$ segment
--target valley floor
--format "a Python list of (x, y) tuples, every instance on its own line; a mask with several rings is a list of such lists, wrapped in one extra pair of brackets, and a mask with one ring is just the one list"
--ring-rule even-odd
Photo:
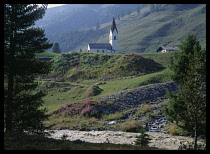
[[(67, 140), (75, 141), (80, 142), (82, 141), (94, 143), (104, 143), (123, 144), (129, 144), (134, 145), (135, 137), (140, 134), (139, 133), (135, 133), (118, 131), (83, 131), (65, 130), (55, 130), (53, 134), (52, 132), (50, 138), (59, 139), (63, 137)], [(150, 137), (152, 139), (149, 144), (149, 147), (155, 147), (159, 149), (174, 150), (178, 150), (179, 146), (180, 146), (180, 142), (186, 143), (187, 141), (192, 142), (194, 138), (182, 136), (173, 136), (168, 134), (153, 132), (147, 132), (147, 133)]]

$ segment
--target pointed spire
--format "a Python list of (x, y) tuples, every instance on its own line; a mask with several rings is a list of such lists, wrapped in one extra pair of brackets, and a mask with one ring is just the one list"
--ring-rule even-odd
[(116, 28), (116, 26), (114, 16), (113, 19), (111, 27), (112, 34), (115, 28), (118, 34), (117, 26)]

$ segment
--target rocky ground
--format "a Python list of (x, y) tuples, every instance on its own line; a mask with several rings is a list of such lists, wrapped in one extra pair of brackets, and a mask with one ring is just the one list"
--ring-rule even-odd
[[(132, 120), (139, 121), (146, 127), (151, 140), (149, 144), (150, 147), (156, 147), (160, 149), (172, 150), (176, 150), (180, 147), (180, 142), (186, 143), (187, 141), (192, 142), (193, 138), (189, 137), (179, 136), (172, 136), (165, 133), (167, 132), (163, 129), (166, 125), (167, 121), (162, 111), (162, 107), (163, 103), (168, 101), (165, 95), (167, 90), (172, 91), (177, 91), (177, 87), (174, 82), (168, 82), (162, 83), (154, 84), (137, 88), (124, 91), (108, 96), (104, 97), (100, 99), (103, 103), (95, 108), (102, 114), (107, 112), (118, 115), (110, 121), (104, 121), (103, 127), (99, 129), (96, 127), (92, 127), (83, 129), (87, 131), (78, 131), (79, 127), (72, 130), (69, 129), (65, 130), (55, 130), (53, 134), (52, 132), (50, 138), (63, 139), (80, 142), (82, 141), (96, 143), (103, 143), (126, 144), (134, 144), (136, 137), (140, 133), (136, 133), (117, 131), (120, 129), (114, 128), (114, 125), (124, 123)], [(118, 113), (122, 112), (123, 110), (123, 114), (119, 116)]]
[[(54, 133), (51, 133), (51, 136), (48, 137), (58, 139), (63, 139), (80, 142), (82, 141), (96, 143), (105, 143), (124, 144), (134, 144), (135, 138), (140, 133), (135, 133), (116, 131), (83, 131), (65, 130), (55, 130)], [(184, 142), (188, 141), (192, 142), (194, 138), (189, 137), (179, 136), (172, 136), (168, 134), (153, 132), (147, 132), (147, 133), (150, 137), (152, 139), (149, 144), (150, 147), (156, 147), (161, 149), (172, 150), (177, 150), (180, 144), (180, 142)]]

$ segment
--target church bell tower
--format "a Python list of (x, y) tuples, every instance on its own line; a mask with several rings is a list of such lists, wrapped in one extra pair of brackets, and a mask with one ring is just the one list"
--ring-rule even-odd
[(112, 46), (112, 50), (115, 50), (115, 53), (118, 53), (118, 31), (116, 26), (114, 16), (113, 18), (112, 25), (111, 26), (109, 38), (109, 42)]

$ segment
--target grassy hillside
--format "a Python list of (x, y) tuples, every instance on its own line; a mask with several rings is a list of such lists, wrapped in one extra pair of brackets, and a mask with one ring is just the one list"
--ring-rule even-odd
[[(64, 61), (64, 65), (69, 63), (77, 65), (68, 70), (66, 70), (66, 74), (63, 75), (65, 80), (57, 78), (58, 79), (53, 78), (39, 81), (39, 89), (44, 89), (48, 91), (48, 95), (44, 97), (45, 107), (48, 107), (49, 113), (59, 109), (68, 102), (74, 102), (82, 100), (88, 98), (98, 98), (122, 91), (122, 90), (134, 88), (145, 85), (150, 84), (171, 81), (170, 77), (170, 73), (167, 68), (170, 58), (175, 52), (170, 52), (168, 53), (157, 53), (141, 54), (142, 60), (143, 56), (147, 62), (152, 62), (150, 65), (159, 70), (152, 72), (144, 72), (137, 74), (133, 76), (128, 75), (133, 72), (128, 71), (123, 78), (122, 76), (115, 77), (114, 74), (102, 74), (107, 71), (107, 73), (120, 71), (120, 66), (125, 68), (129, 68), (129, 63), (133, 61), (132, 58), (139, 58), (139, 54), (118, 55), (114, 55), (87, 53), (79, 53), (63, 54), (63, 56), (69, 55), (71, 58), (68, 62)], [(142, 64), (138, 63), (133, 65), (135, 69), (141, 68)], [(95, 63), (91, 58), (96, 58), (97, 56), (100, 60)], [(80, 60), (82, 66), (78, 67), (78, 60), (80, 55), (81, 62)], [(98, 75), (97, 78), (88, 79), (88, 77), (91, 77), (91, 73), (93, 76)], [(59, 60), (62, 56), (56, 57), (58, 65)], [(107, 84), (101, 84), (96, 86), (96, 84), (101, 82), (105, 83)], [(86, 59), (91, 63), (84, 63)], [(87, 79), (81, 79), (86, 75)], [(76, 82), (76, 77), (79, 79)], [(77, 72), (84, 72), (80, 73)], [(110, 68), (107, 67), (110, 66)], [(126, 73), (126, 71), (123, 72)]]
[(60, 76), (62, 75), (64, 78), (70, 81), (77, 81), (87, 79), (108, 79), (120, 77), (125, 76), (142, 75), (154, 72), (160, 71), (163, 67), (163, 66), (151, 59), (148, 59), (141, 56), (141, 54), (124, 54), (126, 55), (118, 54), (104, 54), (98, 53), (78, 52), (74, 52), (67, 54), (63, 54), (60, 56), (55, 58), (54, 61), (54, 71)]
[[(98, 99), (118, 92), (146, 85), (171, 81), (170, 72), (167, 67), (171, 56), (173, 56), (174, 52), (163, 53), (123, 54), (112, 55), (105, 54), (73, 52), (69, 54), (63, 54), (55, 58), (54, 61), (59, 66), (63, 66), (59, 74), (62, 76), (38, 80), (39, 86), (38, 90), (42, 90), (47, 91), (47, 95), (43, 98), (44, 102), (44, 107), (48, 108), (48, 114), (51, 114), (47, 123), (46, 126), (52, 129), (57, 128), (75, 128), (79, 126), (81, 130), (84, 128), (91, 127), (102, 128), (104, 121), (121, 117), (122, 113), (118, 113), (105, 115), (100, 119), (93, 117), (83, 117), (82, 115), (78, 117), (67, 117), (61, 113), (54, 112), (65, 107), (69, 104), (78, 103), (78, 107), (82, 108), (86, 101), (91, 99), (92, 100)], [(139, 122), (131, 120), (129, 123), (123, 123), (119, 125), (115, 125), (112, 127), (122, 130), (126, 127), (140, 127)], [(134, 71), (144, 68), (143, 71), (133, 75)], [(121, 71), (121, 74), (117, 74), (116, 71)], [(148, 105), (146, 112), (151, 108)], [(109, 73), (116, 73), (116, 76)], [(153, 71), (148, 69), (153, 67)], [(120, 69), (125, 68), (124, 71)], [(125, 112), (130, 112), (126, 110)]]
[[(150, 8), (146, 7), (142, 9), (139, 15), (135, 12), (131, 14), (126, 16), (121, 20), (116, 22), (118, 28), (119, 34), (119, 49), (121, 53), (134, 52), (140, 52), (140, 53), (144, 52), (154, 53), (160, 45), (177, 46), (179, 42), (185, 38), (188, 33), (194, 33), (203, 46), (205, 46), (206, 40), (206, 14), (201, 14), (200, 11), (205, 5), (200, 5), (194, 8), (192, 7), (187, 9), (180, 9), (184, 5), (167, 5), (161, 10), (156, 12), (150, 13)], [(106, 42), (108, 38), (108, 34), (100, 38), (98, 42)]]
[[(162, 5), (161, 9), (157, 11), (151, 11), (151, 7), (149, 5), (141, 9), (138, 15), (136, 11), (124, 16), (125, 17), (116, 20), (117, 27), (119, 32), (119, 47), (120, 53), (129, 53), (133, 52), (144, 53), (155, 53), (158, 47), (162, 45), (175, 46), (179, 44), (179, 42), (185, 38), (188, 33), (194, 33), (197, 37), (203, 47), (205, 47), (206, 41), (206, 16), (205, 9), (205, 4), (194, 4), (189, 5), (183, 4), (176, 4), (171, 5), (167, 4), (168, 5)], [(51, 41), (55, 42), (59, 42), (61, 48), (63, 52), (74, 51), (78, 51), (81, 49), (86, 52), (87, 48), (87, 44), (97, 42), (99, 43), (108, 42), (108, 38), (111, 22), (107, 23), (101, 24), (99, 29), (94, 28), (96, 27), (75, 31), (71, 31), (59, 34), (47, 34), (47, 36)]]
[(130, 89), (145, 85), (156, 83), (161, 83), (166, 82), (171, 80), (169, 75), (170, 73), (168, 69), (163, 69), (165, 70), (155, 73), (153, 73), (136, 77), (132, 78), (113, 79), (105, 80), (106, 84), (99, 85), (100, 90), (99, 94), (93, 92), (95, 87), (93, 86), (102, 81), (94, 80), (86, 80), (79, 82), (70, 82), (66, 81), (64, 82), (52, 81), (54, 80), (48, 81), (39, 81), (39, 89), (45, 89), (49, 92), (48, 93), (43, 99), (45, 103), (44, 102), (44, 107), (48, 107), (48, 113), (50, 113), (61, 108), (65, 106), (65, 103), (70, 102), (77, 102), (83, 100), (87, 98), (92, 98), (94, 99), (99, 98), (116, 93), (122, 91), (126, 89)]

